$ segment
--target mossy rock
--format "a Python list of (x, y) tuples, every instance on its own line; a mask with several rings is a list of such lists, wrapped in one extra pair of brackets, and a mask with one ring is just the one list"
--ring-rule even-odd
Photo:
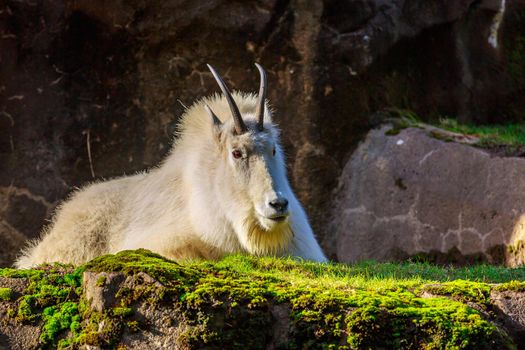
[(13, 293), (11, 289), (11, 288), (6, 287), (8, 288), (0, 288), (0, 300), (3, 301), (10, 301), (13, 297)]
[[(365, 349), (373, 348), (408, 349), (514, 349), (516, 342), (500, 324), (491, 310), (490, 291), (503, 286), (521, 291), (523, 287), (517, 280), (525, 277), (525, 270), (492, 267), (444, 268), (422, 263), (389, 264), (368, 262), (354, 265), (336, 264), (320, 264), (287, 259), (232, 256), (217, 262), (200, 261), (177, 263), (145, 250), (137, 250), (99, 257), (79, 268), (49, 266), (25, 272), (3, 269), (0, 275), (29, 278), (31, 282), (22, 296), (9, 302), (18, 311), (9, 322), (41, 324), (40, 347), (45, 348), (77, 348), (84, 344), (108, 348), (133, 348), (162, 343), (185, 348), (278, 348), (285, 349), (318, 348)], [(90, 288), (107, 288), (110, 281), (115, 281), (114, 305), (102, 311), (92, 309), (82, 290), (82, 274), (88, 272), (97, 275)], [(121, 279), (104, 279), (104, 273), (122, 273)]]

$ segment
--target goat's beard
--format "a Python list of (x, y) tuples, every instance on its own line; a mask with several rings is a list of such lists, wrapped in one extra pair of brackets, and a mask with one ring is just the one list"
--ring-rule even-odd
[(288, 251), (294, 234), (288, 221), (274, 225), (270, 230), (263, 228), (256, 218), (249, 218), (244, 221), (243, 228), (247, 238), (246, 242), (248, 251), (252, 254), (259, 256), (268, 255), (281, 255), (287, 251)]

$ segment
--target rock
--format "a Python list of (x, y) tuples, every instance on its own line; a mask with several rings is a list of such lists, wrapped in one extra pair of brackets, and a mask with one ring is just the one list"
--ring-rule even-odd
[[(75, 188), (91, 181), (133, 173), (156, 165), (168, 151), (178, 119), (184, 109), (179, 100), (186, 104), (218, 90), (204, 63), (214, 63), (232, 88), (253, 91), (258, 87), (258, 76), (252, 62), (260, 62), (268, 71), (270, 100), (276, 109), (276, 120), (282, 127), (292, 183), (304, 205), (319, 236), (330, 234), (326, 228), (334, 190), (346, 160), (368, 128), (368, 115), (385, 107), (411, 108), (421, 116), (441, 115), (458, 116), (464, 121), (498, 121), (521, 120), (524, 103), (525, 61), (522, 56), (525, 6), (522, 0), (507, 0), (506, 11), (501, 11), (501, 2), (489, 0), (433, 1), (336, 0), (314, 1), (298, 0), (286, 1), (266, 0), (255, 3), (226, 0), (145, 2), (136, 0), (115, 2), (78, 0), (44, 1), (6, 0), (0, 6), (0, 191), (11, 189), (24, 194), (10, 197), (5, 208), (0, 207), (0, 221), (10, 225), (9, 230), (28, 238), (37, 237), (57, 204)], [(9, 254), (1, 263), (6, 266), (14, 260)], [(496, 40), (496, 47), (489, 43), (489, 38)], [(13, 251), (22, 246), (21, 242), (14, 246)]]
[(137, 307), (135, 314), (140, 320), (142, 324), (147, 324), (147, 327), (139, 332), (126, 332), (122, 335), (121, 342), (131, 349), (173, 349), (179, 338), (187, 331), (189, 327), (177, 321), (180, 310), (173, 308), (168, 308), (144, 303)]
[(29, 283), (28, 279), (22, 278), (12, 278), (0, 277), (0, 286), (3, 288), (7, 288), (11, 289), (12, 293), (12, 300), (16, 299), (22, 295), (25, 289)]
[(116, 306), (116, 301), (115, 296), (117, 292), (121, 287), (122, 282), (125, 280), (125, 276), (121, 273), (117, 273), (111, 272), (107, 273), (103, 272), (99, 273), (85, 272), (83, 276), (84, 286), (84, 291), (86, 299), (90, 304), (90, 309), (96, 311), (101, 312), (106, 309), (111, 307)]
[(0, 277), (0, 288), (10, 288), (13, 294), (12, 301), (0, 301), (0, 349), (7, 349), (20, 350), (33, 349), (37, 348), (40, 334), (41, 332), (41, 324), (21, 324), (8, 315), (10, 312), (14, 312), (15, 308), (12, 302), (24, 294), (24, 291), (29, 282), (27, 279), (21, 278), (10, 278)]
[(441, 262), (466, 262), (483, 261), (514, 266), (525, 263), (525, 180), (520, 174), (525, 173), (525, 159), (519, 158), (494, 156), (480, 149), (454, 142), (448, 142), (435, 138), (434, 130), (407, 128), (392, 136), (385, 135), (392, 126), (383, 126), (371, 131), (346, 164), (340, 179), (339, 197), (332, 209), (334, 236), (328, 246), (333, 246), (339, 260), (349, 262), (367, 259), (395, 260), (412, 256), (422, 255)]
[(493, 290), (491, 294), (491, 301), (499, 317), (501, 318), (506, 329), (508, 329), (510, 334), (513, 334), (515, 339), (525, 339), (525, 296), (523, 292), (510, 290), (502, 291)]
[(0, 326), (0, 349), (19, 350), (38, 349), (39, 338), (41, 331), (41, 327), (38, 325), (21, 325), (16, 322), (6, 320), (5, 314), (1, 313), (0, 316), (3, 322)]
[(16, 257), (20, 254), (20, 250), (24, 245), (26, 243), (27, 237), (17, 231), (5, 222), (0, 221), (0, 266), (8, 266), (12, 264)]
[[(465, 347), (477, 349), (514, 349), (523, 343), (525, 326), (515, 314), (522, 305), (525, 283), (512, 280), (523, 278), (523, 271), (494, 267), (487, 273), (475, 268), (471, 270), (414, 263), (403, 264), (398, 267), (392, 264), (317, 264), (286, 259), (231, 256), (216, 263), (199, 261), (176, 263), (143, 249), (98, 257), (82, 267), (84, 271), (83, 282), (71, 279), (80, 277), (78, 270), (56, 269), (44, 265), (35, 271), (0, 270), (1, 274), (30, 275), (31, 288), (26, 288), (28, 279), (0, 278), (0, 288), (10, 288), (22, 293), (18, 298), (0, 302), (0, 346), (16, 349), (27, 349), (64, 347), (86, 349), (122, 348), (145, 349), (243, 348), (256, 349), (269, 349), (349, 346), (353, 348), (395, 348), (402, 344), (409, 348), (440, 348)], [(7, 309), (15, 310), (28, 298), (35, 302), (23, 324), (12, 314), (1, 313)], [(485, 279), (509, 282), (496, 284), (472, 281)], [(507, 320), (511, 318), (517, 320), (512, 325)], [(382, 286), (381, 279), (389, 280)]]
[[(136, 296), (146, 292), (158, 296), (164, 288), (162, 284), (144, 272), (139, 272), (130, 276), (117, 272), (85, 272), (83, 276), (83, 286), (84, 294), (90, 306), (90, 310), (101, 313), (119, 305), (123, 293), (131, 293)], [(170, 349), (176, 343), (177, 339), (184, 331), (175, 320), (178, 316), (178, 310), (169, 308), (162, 308), (157, 305), (148, 303), (141, 303), (134, 309), (134, 318), (147, 327), (140, 332), (134, 331), (128, 331), (123, 334), (121, 342), (134, 349)], [(99, 332), (103, 332), (105, 327), (112, 326), (103, 321), (99, 325)]]

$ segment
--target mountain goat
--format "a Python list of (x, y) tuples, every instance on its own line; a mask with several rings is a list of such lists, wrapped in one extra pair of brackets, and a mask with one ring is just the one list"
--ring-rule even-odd
[(260, 87), (258, 96), (236, 92), (232, 95), (215, 69), (208, 65), (222, 92), (222, 96), (216, 95), (199, 100), (185, 110), (179, 126), (179, 134), (170, 153), (160, 165), (150, 171), (93, 184), (77, 191), (59, 207), (53, 220), (40, 239), (30, 244), (15, 264), (19, 268), (27, 268), (41, 263), (57, 261), (65, 263), (81, 264), (99, 255), (129, 249), (145, 248), (172, 259), (217, 259), (227, 254), (242, 253), (257, 255), (294, 256), (321, 262), (326, 259), (315, 238), (304, 211), (288, 182), (283, 154), (279, 141), (279, 129), (272, 123), (271, 112), (266, 103), (267, 80), (265, 70), (256, 63), (260, 76)]

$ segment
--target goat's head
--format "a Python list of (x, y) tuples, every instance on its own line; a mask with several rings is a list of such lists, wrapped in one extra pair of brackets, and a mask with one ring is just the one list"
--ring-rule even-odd
[(221, 194), (226, 202), (235, 202), (230, 212), (232, 223), (242, 221), (242, 234), (246, 236), (239, 239), (251, 253), (264, 254), (274, 252), (287, 245), (291, 237), (289, 222), (290, 209), (288, 205), (291, 194), (286, 177), (284, 158), (279, 142), (279, 131), (270, 121), (270, 112), (266, 106), (266, 91), (267, 84), (266, 73), (260, 65), (256, 64), (260, 74), (260, 87), (255, 109), (242, 115), (230, 92), (222, 79), (214, 68), (208, 65), (228, 103), (232, 118), (222, 121), (206, 104), (205, 109), (209, 115), (214, 134), (222, 159), (221, 173), (224, 178), (220, 187), (224, 189)]

